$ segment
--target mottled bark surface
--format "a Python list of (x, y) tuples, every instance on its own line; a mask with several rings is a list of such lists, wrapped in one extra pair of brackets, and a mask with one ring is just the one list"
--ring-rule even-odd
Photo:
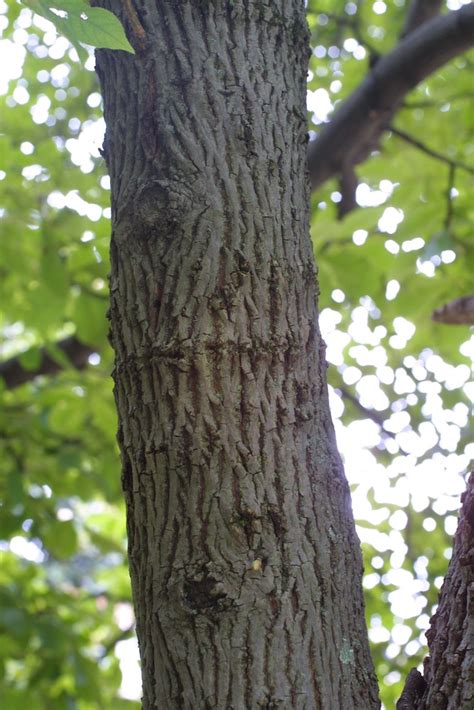
[(315, 268), (309, 236), (305, 106), (308, 39), (303, 0), (139, 0), (132, 3), (103, 2), (123, 19), (137, 55), (98, 51), (98, 70), (104, 94), (107, 129), (105, 149), (112, 185), (113, 233), (111, 252), (111, 338), (116, 353), (115, 378), (128, 523), (130, 567), (143, 672), (143, 708), (186, 708), (300, 708), (344, 710), (379, 707), (366, 636), (361, 581), (362, 565), (347, 485), (337, 451), (328, 406), (323, 345), (317, 327)]

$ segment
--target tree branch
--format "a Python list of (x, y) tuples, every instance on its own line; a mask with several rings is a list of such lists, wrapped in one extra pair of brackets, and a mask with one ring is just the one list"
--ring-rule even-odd
[(459, 168), (474, 175), (474, 166), (472, 167), (460, 161), (457, 161), (446, 156), (431, 148), (418, 139), (403, 131), (392, 126), (388, 129), (395, 135), (409, 144), (417, 148), (428, 155), (448, 165), (453, 168)]
[(459, 298), (452, 301), (435, 310), (432, 315), (432, 319), (437, 322), (447, 324), (453, 324), (457, 325), (461, 324), (470, 325), (474, 325), (474, 295), (470, 295)]
[(394, 114), (409, 91), (435, 71), (455, 57), (474, 45), (474, 4), (469, 4), (456, 11), (431, 19), (402, 40), (394, 50), (380, 59), (363, 82), (343, 103), (309, 146), (308, 163), (313, 190), (333, 176), (348, 174), (375, 149), (382, 134), (387, 129)]
[[(21, 359), (24, 353), (0, 363), (0, 376), (3, 380), (7, 389), (11, 389), (32, 380), (36, 377), (42, 375), (50, 375), (55, 374), (63, 369), (63, 364), (55, 360), (53, 356), (49, 354), (46, 348), (41, 348), (39, 352), (39, 362), (38, 366), (32, 369), (28, 369), (22, 365)], [(82, 343), (75, 337), (71, 336), (55, 344), (55, 347), (60, 349), (70, 362), (73, 367), (79, 370), (83, 369), (87, 366), (89, 357), (96, 349)]]
[(412, 0), (407, 12), (403, 29), (401, 35), (402, 39), (426, 22), (432, 19), (438, 15), (442, 6), (443, 0)]
[(394, 439), (394, 434), (388, 431), (384, 426), (384, 419), (382, 414), (378, 414), (377, 412), (362, 405), (358, 398), (350, 393), (349, 391), (340, 385), (337, 385), (335, 389), (340, 392), (342, 397), (352, 403), (360, 412), (373, 421), (380, 427), (381, 433), (385, 436)]
[(455, 183), (456, 175), (456, 165), (450, 165), (449, 167), (448, 182), (445, 193), (446, 197), (446, 209), (444, 221), (443, 225), (445, 232), (449, 234), (451, 230), (451, 224), (453, 219), (454, 213), (454, 207), (453, 192)]
[[(431, 99), (413, 101), (405, 102), (399, 108), (403, 110), (412, 110), (422, 108), (422, 109), (429, 108), (435, 108), (439, 109), (440, 101)], [(464, 92), (453, 94), (442, 99), (442, 104), (450, 104), (459, 101), (471, 101), (474, 97), (474, 92), (467, 91), (469, 92)]]
[(121, 641), (129, 638), (133, 634), (135, 627), (135, 620), (129, 626), (122, 630), (106, 643), (103, 645), (103, 649), (100, 657), (104, 658), (114, 650), (116, 645)]

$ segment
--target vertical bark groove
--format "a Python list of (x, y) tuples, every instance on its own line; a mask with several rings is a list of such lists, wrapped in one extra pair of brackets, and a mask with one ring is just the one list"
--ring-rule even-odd
[[(361, 586), (362, 564), (351, 511), (349, 492), (335, 444), (327, 397), (324, 350), (317, 324), (315, 269), (309, 236), (305, 109), (308, 38), (303, 0), (136, 0), (133, 4), (147, 43), (135, 56), (98, 51), (97, 66), (105, 98), (106, 152), (112, 185), (113, 233), (111, 249), (111, 338), (116, 353), (115, 378), (127, 515), (130, 567), (143, 672), (143, 708), (303, 708), (347, 710), (380, 706), (367, 644)], [(121, 3), (101, 2), (121, 16)]]

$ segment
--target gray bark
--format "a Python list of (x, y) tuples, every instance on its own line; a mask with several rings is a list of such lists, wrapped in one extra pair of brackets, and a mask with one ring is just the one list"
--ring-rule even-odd
[(105, 151), (111, 177), (113, 233), (111, 248), (111, 339), (116, 355), (114, 374), (129, 542), (129, 558), (143, 676), (143, 708), (179, 708), (296, 708), (317, 710), (379, 708), (377, 689), (367, 642), (361, 584), (362, 562), (351, 509), (349, 491), (337, 450), (328, 405), (324, 348), (318, 329), (315, 270), (308, 226), (309, 183), (306, 168), (306, 82), (308, 39), (303, 0), (182, 0), (139, 0), (134, 3), (105, 2), (125, 23), (138, 54), (97, 51), (97, 66), (103, 89), (107, 129)]

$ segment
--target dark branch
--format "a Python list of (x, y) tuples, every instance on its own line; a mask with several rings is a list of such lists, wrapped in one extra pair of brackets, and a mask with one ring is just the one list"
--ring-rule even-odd
[[(33, 369), (28, 369), (21, 363), (22, 354), (0, 363), (0, 378), (2, 378), (7, 388), (11, 389), (32, 380), (36, 377), (42, 375), (50, 375), (55, 374), (63, 369), (64, 365), (48, 352), (46, 348), (39, 349), (39, 364)], [(72, 336), (55, 344), (55, 348), (58, 348), (62, 352), (73, 367), (79, 370), (83, 369), (87, 366), (90, 355), (95, 352), (94, 348), (82, 343)]]
[(435, 310), (432, 315), (432, 319), (437, 322), (447, 324), (453, 324), (458, 325), (462, 324), (467, 325), (474, 325), (474, 295), (470, 295), (459, 298), (452, 301)]
[(407, 12), (403, 29), (401, 35), (402, 39), (426, 22), (434, 18), (439, 14), (442, 4), (442, 0), (412, 0)]
[(469, 4), (456, 11), (431, 19), (402, 40), (394, 50), (380, 59), (363, 82), (341, 106), (335, 113), (330, 122), (324, 126), (317, 137), (309, 146), (308, 159), (309, 169), (313, 190), (335, 175), (343, 176), (368, 157), (371, 151), (375, 149), (383, 132), (389, 127), (392, 117), (409, 91), (435, 71), (455, 57), (474, 45), (474, 4)]

